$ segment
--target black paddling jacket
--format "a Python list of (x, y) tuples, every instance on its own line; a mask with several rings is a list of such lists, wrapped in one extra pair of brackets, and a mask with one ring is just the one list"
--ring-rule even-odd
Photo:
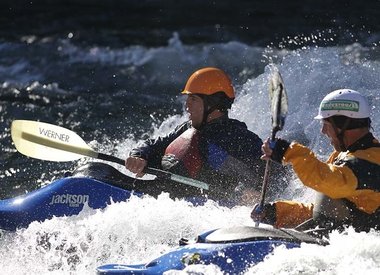
[(296, 174), (305, 185), (321, 193), (324, 197), (318, 200), (316, 204), (306, 204), (288, 201), (278, 201), (274, 203), (274, 214), (270, 222), (275, 224), (278, 227), (293, 227), (310, 218), (319, 219), (323, 216), (335, 223), (334, 227), (339, 227), (339, 225), (350, 225), (359, 230), (367, 231), (371, 228), (375, 228), (380, 229), (380, 143), (369, 133), (350, 146), (346, 152), (333, 152), (326, 162), (320, 162), (309, 149), (297, 143), (292, 143), (289, 148), (285, 153), (283, 161), (291, 163)]
[[(219, 200), (231, 200), (238, 190), (244, 192), (245, 186), (259, 191), (261, 187), (264, 167), (263, 166), (264, 162), (260, 159), (262, 141), (257, 135), (247, 129), (246, 124), (234, 119), (229, 119), (226, 115), (207, 123), (200, 131), (192, 127), (190, 121), (178, 126), (175, 130), (165, 136), (146, 140), (141, 147), (133, 149), (129, 155), (139, 157), (148, 160), (148, 166), (166, 170), (171, 172), (203, 181), (210, 185), (210, 189), (207, 193), (208, 198)], [(170, 193), (176, 193), (175, 196), (183, 197), (190, 195), (196, 195), (199, 190), (194, 192), (188, 187), (178, 185)]]

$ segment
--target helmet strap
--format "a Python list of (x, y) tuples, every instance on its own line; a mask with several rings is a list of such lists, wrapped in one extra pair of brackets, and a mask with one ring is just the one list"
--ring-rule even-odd
[(347, 128), (351, 121), (351, 118), (347, 117), (347, 118), (344, 123), (342, 128), (341, 128), (339, 132), (338, 129), (339, 129), (336, 125), (334, 121), (334, 119), (329, 119), (329, 120), (333, 127), (338, 139), (340, 144), (339, 143), (340, 150), (341, 152), (345, 152), (347, 149), (344, 143), (344, 135)]
[(201, 123), (199, 127), (197, 127), (197, 130), (199, 130), (203, 128), (207, 123), (208, 116), (215, 110), (219, 108), (216, 105), (212, 106), (208, 101), (208, 96), (206, 95), (201, 94), (197, 94), (197, 96), (201, 97), (203, 101), (203, 118)]
[(224, 98), (220, 98), (220, 96), (216, 98), (214, 97), (219, 95), (214, 95), (195, 94), (198, 96), (203, 100), (203, 117), (201, 125), (196, 128), (200, 129), (206, 125), (207, 123), (208, 118), (210, 114), (217, 110), (221, 111), (223, 113), (227, 113), (227, 109), (229, 109), (230, 108), (233, 101), (233, 99)]
[(203, 96), (204, 111), (203, 112), (203, 119), (202, 123), (200, 127), (201, 128), (205, 125), (207, 124), (207, 120), (209, 115), (215, 110), (217, 109), (217, 106), (210, 106), (210, 105), (207, 99), (209, 98), (207, 96)]

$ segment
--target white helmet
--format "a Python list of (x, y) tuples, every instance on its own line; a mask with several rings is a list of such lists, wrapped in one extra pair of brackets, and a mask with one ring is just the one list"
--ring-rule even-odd
[(368, 103), (366, 98), (358, 92), (353, 90), (347, 89), (340, 89), (332, 92), (325, 96), (320, 105), (318, 114), (314, 119), (324, 119), (333, 116), (343, 116), (360, 119), (361, 118), (369, 118), (370, 112)]

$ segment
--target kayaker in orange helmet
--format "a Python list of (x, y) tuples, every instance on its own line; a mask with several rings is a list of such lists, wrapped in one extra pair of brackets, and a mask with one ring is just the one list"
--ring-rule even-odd
[[(189, 114), (189, 121), (179, 126), (166, 136), (146, 140), (142, 146), (133, 149), (126, 161), (126, 168), (141, 177), (146, 166), (164, 169), (174, 173), (204, 181), (210, 184), (210, 190), (205, 194), (208, 198), (220, 201), (226, 200), (241, 203), (245, 202), (252, 204), (260, 191), (263, 173), (263, 164), (260, 159), (262, 140), (254, 133), (248, 130), (246, 124), (237, 120), (228, 117), (228, 109), (230, 109), (235, 97), (235, 92), (231, 80), (224, 71), (213, 67), (206, 67), (196, 71), (190, 76), (182, 93), (187, 96), (186, 109)], [(186, 186), (173, 188), (170, 193), (180, 197), (192, 194)]]
[(316, 190), (318, 194), (316, 202), (308, 204), (291, 201), (277, 201), (266, 204), (261, 210), (257, 204), (250, 215), (253, 220), (271, 224), (276, 227), (295, 228), (302, 230), (311, 229), (315, 227), (325, 228), (327, 232), (333, 229), (343, 229), (348, 226), (352, 226), (358, 231), (368, 231), (372, 228), (380, 229), (380, 144), (370, 131), (371, 125), (369, 105), (366, 98), (358, 92), (350, 89), (341, 89), (329, 93), (321, 102), (318, 115), (314, 118), (321, 121), (322, 125), (321, 132), (329, 138), (334, 150), (326, 162), (319, 161), (311, 150), (296, 142), (290, 143), (282, 139), (277, 139), (273, 146), (267, 139), (262, 147), (263, 154), (262, 159), (270, 159), (283, 164), (290, 163), (297, 175), (304, 185)]

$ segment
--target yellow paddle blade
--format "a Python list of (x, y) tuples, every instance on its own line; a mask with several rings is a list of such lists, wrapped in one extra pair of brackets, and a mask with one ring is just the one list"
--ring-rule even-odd
[[(11, 131), (12, 139), (18, 151), (27, 156), (43, 160), (58, 161), (70, 161), (78, 159), (84, 156), (114, 162), (124, 166), (124, 160), (120, 159), (116, 157), (97, 152), (88, 146), (83, 139), (74, 132), (59, 126), (41, 122), (25, 120), (16, 120), (12, 122)], [(162, 178), (167, 179), (207, 190), (209, 189), (208, 184), (197, 180), (173, 174), (169, 172), (158, 169), (148, 167), (147, 172)]]
[(75, 133), (65, 128), (50, 124), (41, 122), (25, 120), (16, 120), (12, 122), (11, 131), (11, 136), (17, 150), (21, 153), (27, 156), (43, 160), (58, 161), (70, 161), (78, 159), (84, 156), (95, 158), (98, 158), (98, 153), (89, 147), (82, 138)]

